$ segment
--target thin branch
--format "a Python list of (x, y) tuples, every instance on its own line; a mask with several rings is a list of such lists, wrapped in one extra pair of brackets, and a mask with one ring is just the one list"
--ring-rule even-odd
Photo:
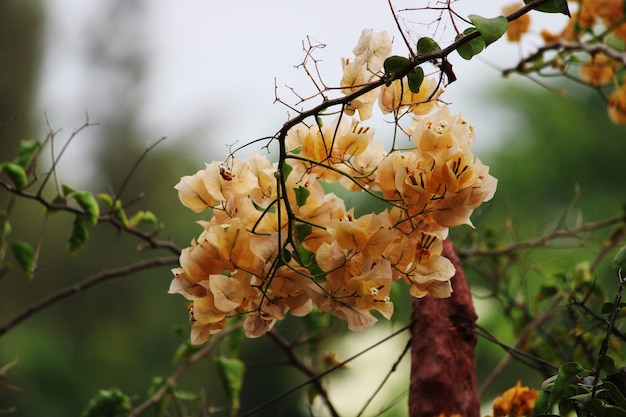
[(132, 410), (128, 417), (136, 417), (142, 414), (154, 405), (158, 403), (176, 381), (181, 378), (184, 373), (194, 364), (209, 355), (211, 351), (215, 348), (220, 341), (230, 334), (239, 329), (243, 325), (243, 321), (240, 321), (235, 324), (223, 330), (211, 337), (207, 345), (197, 352), (190, 356), (174, 370), (174, 371), (167, 379), (167, 383), (162, 385), (153, 395), (144, 402)]
[(357, 415), (357, 417), (361, 417), (369, 405), (382, 389), (387, 382), (391, 376), (397, 369), (400, 363), (403, 359), (410, 349), (413, 341), (409, 338), (406, 345), (402, 352), (399, 356), (374, 392), (367, 400)]
[[(519, 334), (516, 342), (513, 348), (516, 352), (522, 346), (530, 335), (534, 331), (553, 315), (563, 297), (555, 297), (544, 312), (526, 325)], [(513, 357), (509, 350), (507, 353), (484, 381), (479, 391), (479, 398), (482, 398), (487, 390), (500, 374)]]
[(412, 47), (412, 46), (406, 36), (406, 35), (402, 29), (398, 19), (397, 14), (395, 11), (391, 0), (388, 0), (388, 4), (393, 18), (407, 48), (408, 48), (410, 55), (411, 59), (415, 57), (415, 52)]
[(2, 336), (18, 324), (40, 311), (68, 297), (81, 292), (97, 284), (102, 283), (111, 279), (127, 276), (133, 273), (161, 266), (178, 264), (178, 257), (168, 257), (166, 258), (158, 258), (146, 261), (142, 261), (119, 268), (103, 271), (49, 295), (41, 300), (33, 304), (9, 320), (0, 327), (0, 336)]
[[(154, 234), (145, 232), (139, 228), (133, 227), (129, 227), (121, 223), (113, 216), (109, 214), (103, 214), (98, 219), (98, 223), (108, 223), (114, 226), (120, 231), (128, 233), (137, 237), (147, 243), (144, 247), (165, 249), (176, 255), (180, 255), (180, 250), (172, 241), (155, 239)], [(58, 212), (63, 211), (75, 215), (84, 215), (84, 212), (79, 209), (63, 204), (55, 204), (45, 199), (40, 195), (17, 189), (16, 187), (3, 181), (0, 181), (0, 187), (4, 188), (14, 195), (35, 201), (42, 205), (48, 212)]]
[(458, 249), (459, 257), (465, 258), (475, 256), (496, 256), (508, 254), (516, 251), (529, 249), (539, 247), (547, 247), (551, 241), (562, 238), (577, 238), (579, 234), (607, 227), (626, 222), (626, 216), (619, 216), (591, 223), (587, 223), (571, 229), (556, 229), (548, 234), (525, 241), (513, 243), (507, 246), (499, 248), (487, 249), (476, 248), (470, 249)]
[[(312, 379), (316, 376), (316, 370), (305, 364), (296, 354), (293, 349), (293, 346), (276, 331), (272, 330), (266, 334), (280, 347), (288, 358), (290, 363)], [(329, 411), (333, 417), (339, 417), (339, 415), (332, 404), (327, 392), (319, 379), (315, 379), (312, 383), (317, 392), (321, 395)]]
[(115, 198), (117, 199), (121, 198), (122, 195), (131, 178), (132, 177), (143, 160), (149, 152), (166, 139), (166, 137), (162, 137), (154, 143), (146, 147), (146, 149), (142, 152), (138, 158), (134, 163), (130, 169), (116, 193)]
[(364, 349), (340, 363), (328, 369), (301, 383), (261, 404), (248, 411), (240, 416), (238, 417), (250, 417), (272, 404), (279, 401), (284, 398), (293, 393), (308, 385), (314, 381), (322, 378), (338, 369), (342, 368), (347, 364), (360, 356), (409, 329), (411, 325), (406, 325), (377, 342)]

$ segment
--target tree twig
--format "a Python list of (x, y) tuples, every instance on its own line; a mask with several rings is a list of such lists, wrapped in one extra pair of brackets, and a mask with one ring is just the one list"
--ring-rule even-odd
[(83, 291), (97, 284), (113, 279), (129, 275), (136, 272), (167, 265), (178, 265), (178, 257), (166, 257), (137, 262), (124, 267), (112, 269), (100, 272), (77, 283), (69, 286), (49, 295), (41, 300), (33, 304), (9, 320), (0, 327), (0, 336), (2, 336), (18, 324), (38, 312), (70, 296)]

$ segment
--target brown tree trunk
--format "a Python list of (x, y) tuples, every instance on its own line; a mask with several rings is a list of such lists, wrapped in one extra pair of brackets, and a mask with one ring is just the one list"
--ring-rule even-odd
[(445, 240), (443, 254), (453, 262), (456, 272), (452, 280), (453, 293), (450, 299), (436, 299), (429, 296), (419, 299), (413, 298), (412, 331), (411, 374), (409, 400), (410, 417), (436, 417), (443, 413), (448, 417), (457, 414), (463, 417), (480, 417), (480, 404), (477, 392), (476, 381), (475, 349), (477, 338), (475, 331), (477, 316), (475, 312), (467, 282), (458, 257), (451, 241)]

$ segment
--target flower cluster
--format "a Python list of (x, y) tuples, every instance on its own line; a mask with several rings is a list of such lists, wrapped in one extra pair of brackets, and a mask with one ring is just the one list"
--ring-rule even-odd
[[(181, 294), (191, 301), (192, 342), (201, 344), (212, 334), (221, 330), (229, 317), (245, 316), (244, 329), (248, 337), (260, 337), (288, 313), (297, 316), (307, 315), (315, 305), (319, 311), (329, 312), (346, 321), (351, 330), (363, 330), (377, 322), (373, 310), (387, 319), (392, 316), (394, 308), (390, 292), (393, 281), (405, 281), (413, 296), (449, 297), (452, 291), (450, 280), (456, 271), (451, 262), (442, 255), (442, 244), (450, 227), (471, 223), (469, 217), (476, 207), (493, 196), (496, 184), (487, 167), (473, 156), (474, 133), (472, 127), (460, 116), (450, 114), (447, 106), (437, 104), (433, 81), (425, 80), (418, 94), (401, 87), (406, 79), (377, 88), (355, 100), (328, 125), (298, 123), (284, 137), (285, 158), (282, 165), (274, 164), (255, 153), (245, 159), (230, 158), (224, 163), (213, 162), (193, 175), (183, 177), (176, 187), (182, 204), (197, 212), (210, 209), (210, 220), (199, 222), (204, 231), (182, 253), (169, 292)], [(356, 58), (344, 61), (343, 86), (347, 95), (375, 77), (392, 48), (387, 34), (364, 31), (354, 52)], [(384, 112), (406, 108), (411, 113), (410, 142), (404, 150), (386, 150), (384, 141), (375, 139), (375, 129), (362, 125), (362, 119), (369, 117), (376, 99)], [(325, 191), (321, 183), (339, 182), (351, 191), (368, 192), (389, 204), (383, 212), (358, 215), (336, 195)]]

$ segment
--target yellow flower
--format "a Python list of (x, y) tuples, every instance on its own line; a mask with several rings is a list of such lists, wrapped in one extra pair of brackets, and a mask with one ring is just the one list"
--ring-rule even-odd
[(493, 404), (494, 417), (523, 417), (531, 415), (537, 398), (538, 391), (521, 386), (521, 381), (518, 381), (515, 387), (509, 389), (500, 397), (496, 398)]

